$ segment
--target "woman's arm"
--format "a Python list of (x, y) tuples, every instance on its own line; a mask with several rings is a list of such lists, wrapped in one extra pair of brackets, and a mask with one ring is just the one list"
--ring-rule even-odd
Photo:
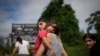
[(58, 35), (58, 40), (61, 42), (62, 46), (62, 56), (68, 56), (68, 54), (65, 50), (62, 43), (61, 39)]
[(19, 48), (15, 46), (13, 51), (11, 55), (12, 56), (13, 56), (18, 49)]
[(30, 47), (30, 45), (27, 45), (28, 50), (32, 49)]
[(62, 48), (62, 56), (68, 56), (67, 52), (65, 50), (63, 46)]
[(27, 46), (28, 50), (31, 50), (30, 45), (30, 44), (27, 40)]

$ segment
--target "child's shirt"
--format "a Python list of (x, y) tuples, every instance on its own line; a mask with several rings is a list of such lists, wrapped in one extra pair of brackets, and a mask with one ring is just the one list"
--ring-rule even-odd
[(40, 46), (41, 42), (42, 42), (42, 38), (47, 37), (47, 31), (46, 30), (42, 30), (40, 31), (39, 31), (37, 35), (35, 44), (34, 55), (35, 55)]

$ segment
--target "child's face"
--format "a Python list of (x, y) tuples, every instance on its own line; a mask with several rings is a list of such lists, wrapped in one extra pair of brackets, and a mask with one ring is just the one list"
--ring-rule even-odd
[(90, 49), (91, 48), (93, 47), (96, 42), (96, 41), (92, 39), (87, 37), (84, 41), (85, 46)]
[(46, 23), (44, 22), (39, 22), (38, 27), (39, 25), (39, 29), (45, 29), (46, 25)]

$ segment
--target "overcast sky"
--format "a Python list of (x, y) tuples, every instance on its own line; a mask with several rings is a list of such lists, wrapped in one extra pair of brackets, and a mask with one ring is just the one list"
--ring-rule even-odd
[[(8, 35), (11, 31), (11, 24), (14, 23), (36, 23), (38, 19), (41, 15), (41, 13), (45, 10), (47, 5), (49, 4), (51, 0), (0, 0), (0, 35)], [(74, 9), (76, 13), (75, 14), (78, 20), (79, 20), (79, 24), (80, 30), (84, 30), (86, 33), (87, 25), (85, 22), (85, 19), (89, 17), (90, 14), (98, 10), (100, 10), (100, 0), (64, 0), (64, 4), (71, 4), (71, 5), (73, 9), (73, 11)], [(94, 32), (96, 31), (91, 31)]]

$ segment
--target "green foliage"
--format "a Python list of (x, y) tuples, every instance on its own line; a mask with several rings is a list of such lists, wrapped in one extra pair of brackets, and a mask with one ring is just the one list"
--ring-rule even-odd
[(70, 46), (72, 47), (68, 46), (66, 46), (68, 47), (64, 46), (66, 50), (67, 51), (69, 56), (89, 56), (89, 51), (82, 45), (78, 45), (76, 46)]
[(11, 52), (11, 48), (10, 47), (6, 47), (0, 46), (0, 56), (1, 56), (4, 54), (2, 53), (6, 51), (10, 53)]
[(89, 56), (89, 50), (87, 49), (86, 48), (83, 44), (84, 43), (74, 46), (69, 46), (65, 43), (63, 43), (64, 48), (68, 54), (68, 56)]
[[(3, 56), (3, 52), (5, 52), (5, 51), (9, 52), (9, 55), (11, 55), (13, 48), (14, 50), (14, 46), (12, 47), (7, 47), (9, 46), (6, 47), (0, 46), (0, 56)], [(30, 46), (31, 50), (29, 50), (30, 54), (30, 56), (32, 56), (34, 48), (33, 46)], [(18, 51), (17, 51), (14, 56), (18, 56)]]
[(95, 11), (97, 12), (92, 13), (89, 18), (86, 19), (86, 23), (87, 21), (89, 26), (88, 28), (88, 32), (91, 28), (92, 30), (92, 27), (96, 27), (95, 28), (98, 34), (99, 33), (100, 35), (100, 11)]
[[(82, 45), (70, 46), (69, 46), (65, 43), (63, 43), (65, 49), (69, 56), (88, 56), (88, 50)], [(0, 47), (0, 56), (2, 56), (3, 51), (5, 50), (9, 50), (9, 51), (11, 55), (11, 49), (13, 48), (7, 47)], [(30, 56), (32, 56), (33, 53), (30, 51)], [(15, 56), (19, 56), (17, 54), (17, 52)], [(34, 48), (32, 47), (31, 47), (32, 49)]]
[[(79, 31), (78, 20), (76, 19), (74, 10), (70, 7), (72, 6), (66, 4), (66, 5), (63, 4), (63, 0), (52, 0), (48, 6), (47, 7), (45, 11), (43, 12), (41, 17), (39, 17), (44, 19), (45, 20), (49, 20), (47, 21), (53, 20), (57, 22), (60, 28), (61, 32), (61, 39), (64, 40), (62, 41), (66, 43), (66, 41), (68, 45), (75, 45), (80, 43), (81, 41), (81, 36), (82, 36), (80, 32)], [(40, 18), (39, 20), (41, 20)]]

